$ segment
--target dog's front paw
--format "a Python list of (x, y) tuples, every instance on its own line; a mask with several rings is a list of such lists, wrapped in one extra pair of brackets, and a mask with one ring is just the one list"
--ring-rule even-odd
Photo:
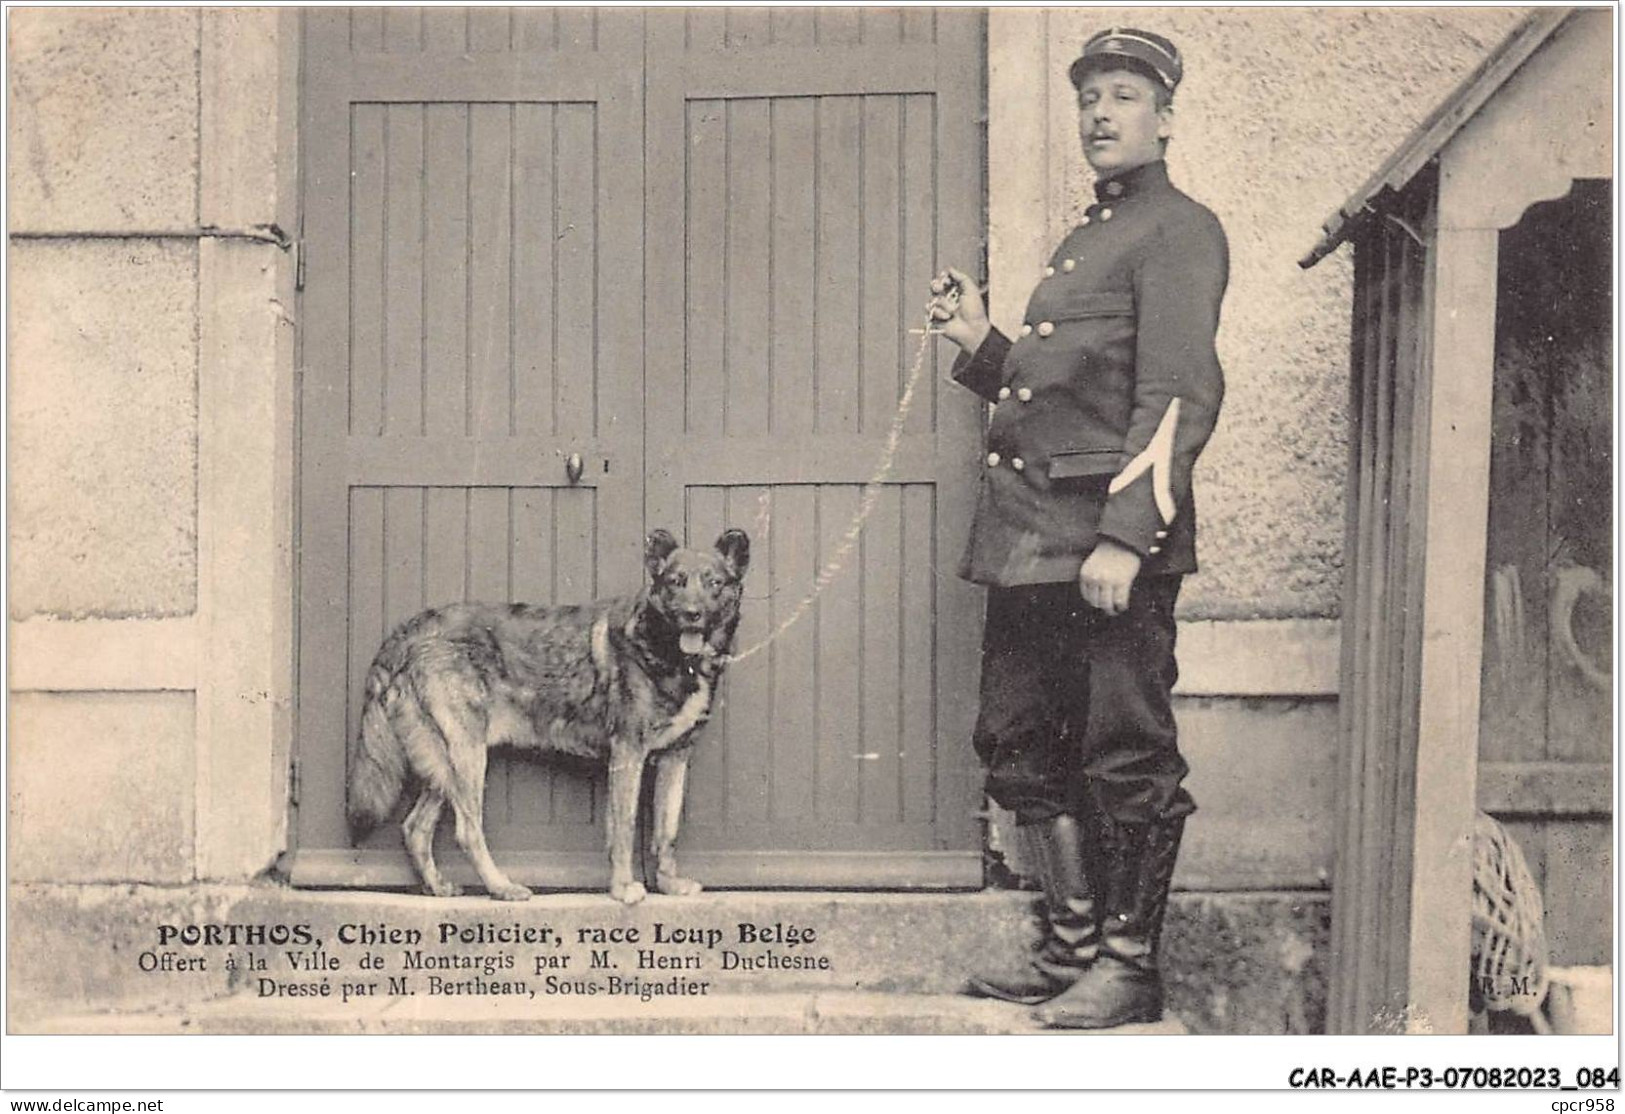
[(703, 887), (700, 883), (692, 879), (669, 875), (657, 874), (656, 881), (656, 888), (661, 894), (680, 896), (688, 896), (696, 894), (702, 891)]
[(461, 895), (463, 891), (461, 886), (454, 883), (442, 881), (431, 883), (425, 883), (424, 888), (425, 892), (433, 896), (445, 898), (455, 897)]
[(510, 883), (504, 886), (490, 890), (490, 896), (493, 900), (514, 902), (527, 901), (532, 895), (532, 891), (525, 886), (514, 883)]
[(632, 881), (612, 883), (610, 890), (611, 896), (624, 904), (629, 905), (635, 904), (643, 900), (647, 895), (647, 890), (641, 882)]

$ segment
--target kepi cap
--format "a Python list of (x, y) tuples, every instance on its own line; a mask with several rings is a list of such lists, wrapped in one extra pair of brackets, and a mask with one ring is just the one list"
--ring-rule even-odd
[(1131, 68), (1138, 69), (1160, 82), (1169, 93), (1173, 92), (1182, 78), (1182, 61), (1178, 50), (1169, 39), (1151, 32), (1128, 28), (1112, 28), (1092, 36), (1085, 44), (1079, 58), (1072, 63), (1069, 72), (1070, 80), (1075, 87), (1080, 86), (1084, 75), (1093, 70), (1115, 67), (1127, 62)]

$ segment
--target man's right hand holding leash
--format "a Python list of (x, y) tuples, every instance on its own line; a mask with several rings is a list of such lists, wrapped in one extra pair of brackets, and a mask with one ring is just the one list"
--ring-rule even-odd
[(968, 354), (973, 354), (980, 346), (991, 329), (982, 295), (975, 281), (968, 274), (953, 268), (949, 268), (931, 280), (932, 299), (926, 305), (933, 327)]

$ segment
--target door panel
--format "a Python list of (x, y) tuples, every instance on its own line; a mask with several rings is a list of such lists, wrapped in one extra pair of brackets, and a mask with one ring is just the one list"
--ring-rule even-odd
[(710, 882), (745, 884), (761, 878), (761, 856), (796, 853), (789, 880), (879, 884), (875, 853), (886, 851), (885, 878), (980, 881), (974, 759), (969, 750), (980, 600), (953, 572), (968, 522), (978, 414), (968, 393), (939, 391), (938, 351), (929, 348), (900, 435), (890, 438), (920, 342), (907, 332), (934, 271), (947, 262), (976, 266), (980, 195), (943, 184), (979, 178), (975, 121), (981, 34), (973, 12), (701, 9), (650, 13), (649, 160), (648, 200), (650, 257), (687, 259), (682, 271), (649, 276), (649, 397), (648, 517), (706, 545), (727, 525), (747, 529), (754, 544), (738, 647), (749, 656), (729, 670), (720, 710), (696, 755), (684, 847), (705, 858)]
[[(695, 757), (685, 845), (721, 850), (747, 825), (759, 828), (768, 846), (859, 850), (929, 837), (935, 810), (930, 791), (935, 754), (931, 666), (934, 656), (929, 577), (905, 575), (905, 569), (929, 567), (934, 511), (929, 484), (884, 485), (860, 536), (837, 574), (802, 618), (729, 675), (724, 706)], [(863, 496), (856, 485), (781, 485), (772, 487), (690, 487), (686, 520), (698, 537), (714, 537), (726, 523), (746, 524), (758, 539), (739, 639), (742, 650), (761, 644), (796, 612), (814, 587), (817, 570), (832, 564)]]
[[(425, 607), (466, 599), (563, 603), (636, 588), (642, 571), (642, 21), (639, 13), (323, 9), (307, 12), (305, 373), (301, 438), (300, 844), (339, 854), (346, 862), (405, 866), (393, 824), (353, 851), (343, 821), (344, 741), (355, 729), (366, 668), (392, 626)], [(599, 844), (596, 776), (501, 756), (492, 764), (486, 826), (493, 848), (546, 848), (541, 872)], [(572, 484), (564, 466), (572, 453), (583, 456), (584, 474)]]

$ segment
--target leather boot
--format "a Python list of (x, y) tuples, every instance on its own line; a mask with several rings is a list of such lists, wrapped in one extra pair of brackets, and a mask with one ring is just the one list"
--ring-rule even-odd
[(1055, 1028), (1100, 1029), (1135, 1023), (1154, 1023), (1163, 1017), (1163, 992), (1157, 961), (1160, 933), (1184, 822), (1182, 818), (1145, 824), (1127, 824), (1106, 820), (1106, 856), (1105, 917), (1098, 958), (1073, 985), (1033, 1012), (1035, 1020)]
[(1076, 818), (1063, 814), (1050, 820), (1023, 826), (1020, 830), (1029, 843), (1032, 861), (1036, 864), (1045, 895), (1040, 916), (1041, 935), (1028, 959), (1026, 969), (1013, 978), (973, 976), (968, 980), (967, 993), (1031, 1006), (1049, 1000), (1074, 983), (1095, 959), (1100, 939), (1098, 908), (1089, 868), (1091, 845)]

